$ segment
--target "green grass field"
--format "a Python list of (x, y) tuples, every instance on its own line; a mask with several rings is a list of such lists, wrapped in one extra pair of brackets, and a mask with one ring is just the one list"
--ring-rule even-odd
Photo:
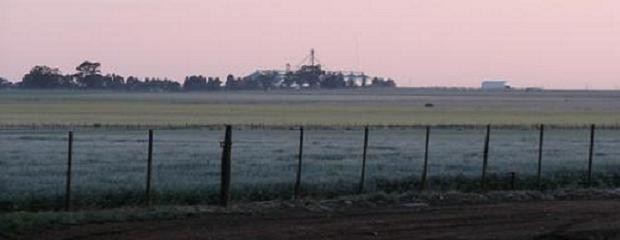
[[(476, 124), (542, 124), (582, 125), (593, 123), (605, 125), (619, 125), (620, 119), (620, 92), (553, 91), (541, 92), (492, 92), (445, 90), (395, 89), (359, 89), (357, 90), (320, 91), (227, 92), (205, 93), (146, 93), (59, 91), (0, 91), (0, 125), (8, 126), (25, 125), (143, 125), (176, 126), (229, 124), (246, 125), (397, 125), (423, 125)], [(433, 103), (433, 108), (424, 107), (425, 103)]]

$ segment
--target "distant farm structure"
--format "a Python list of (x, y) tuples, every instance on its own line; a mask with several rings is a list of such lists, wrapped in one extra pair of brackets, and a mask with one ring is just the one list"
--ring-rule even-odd
[(84, 90), (107, 90), (141, 92), (174, 92), (236, 90), (308, 89), (333, 89), (365, 87), (396, 87), (395, 81), (381, 77), (368, 76), (364, 72), (354, 71), (326, 71), (316, 58), (314, 50), (311, 50), (310, 54), (298, 65), (293, 70), (288, 63), (285, 70), (258, 70), (244, 77), (236, 77), (232, 74), (228, 74), (225, 79), (200, 75), (188, 75), (182, 83), (168, 78), (147, 77), (143, 79), (133, 76), (124, 77), (113, 73), (102, 73), (101, 69), (102, 63), (85, 61), (76, 67), (76, 73), (63, 74), (58, 68), (42, 65), (35, 66), (23, 76), (22, 81), (14, 83), (0, 77), (0, 89), (10, 88), (19, 89), (61, 89)]
[(541, 87), (531, 87), (519, 88), (509, 85), (506, 81), (500, 80), (486, 80), (481, 83), (481, 88), (479, 88), (483, 91), (505, 91), (509, 90), (514, 91), (537, 92), (541, 92), (545, 89)]
[(311, 88), (335, 89), (342, 88), (369, 87), (396, 87), (395, 82), (391, 79), (386, 79), (382, 77), (368, 76), (364, 72), (356, 71), (330, 71), (324, 70), (315, 55), (315, 50), (311, 49), (310, 53), (303, 59), (301, 63), (292, 68), (290, 64), (286, 64), (285, 70), (258, 70), (243, 78), (247, 81), (253, 82), (257, 82), (265, 86), (270, 86), (264, 88), (290, 88), (294, 89)]
[(481, 85), (481, 89), (487, 91), (500, 91), (508, 89), (510, 89), (510, 87), (507, 83), (506, 81), (501, 81), (498, 80), (494, 81), (483, 81)]

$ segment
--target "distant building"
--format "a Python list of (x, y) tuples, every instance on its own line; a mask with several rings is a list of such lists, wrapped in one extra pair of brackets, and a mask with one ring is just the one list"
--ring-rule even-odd
[(260, 89), (283, 88), (289, 88), (298, 89), (307, 88), (311, 89), (320, 88), (332, 89), (341, 88), (372, 87), (396, 87), (396, 83), (393, 80), (380, 77), (376, 77), (367, 75), (363, 72), (355, 71), (329, 71), (324, 69), (324, 66), (320, 64), (316, 58), (314, 48), (310, 52), (299, 65), (293, 66), (286, 64), (285, 70), (257, 70), (242, 78), (250, 82), (249, 84)]
[(543, 92), (544, 90), (543, 88), (539, 87), (529, 87), (525, 88), (525, 91), (528, 92)]
[(495, 91), (508, 89), (511, 88), (507, 85), (506, 81), (483, 81), (481, 85), (481, 89), (487, 91)]

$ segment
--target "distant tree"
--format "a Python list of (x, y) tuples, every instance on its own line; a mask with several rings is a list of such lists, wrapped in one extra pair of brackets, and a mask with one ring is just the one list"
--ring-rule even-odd
[(371, 86), (375, 87), (379, 87), (381, 84), (382, 80), (377, 77), (373, 77), (373, 79), (371, 81)]
[(245, 78), (237, 77), (236, 82), (238, 88), (236, 89), (238, 90), (242, 90), (247, 89), (246, 86), (247, 82), (244, 80), (246, 80)]
[(107, 75), (103, 77), (103, 86), (105, 89), (109, 89), (118, 90), (125, 88), (125, 81), (123, 77), (118, 75), (112, 74), (107, 74)]
[(132, 76), (129, 76), (126, 81), (125, 85), (125, 89), (126, 89), (130, 91), (140, 91), (144, 90), (144, 83), (137, 78)]
[(367, 82), (367, 78), (369, 77), (363, 74), (362, 77), (362, 87), (366, 87), (368, 85)]
[[(63, 75), (58, 69), (45, 66), (34, 66), (29, 73), (25, 74), (21, 82), (13, 84), (0, 77), (0, 88), (14, 87), (21, 88), (31, 88), (52, 89), (57, 88), (102, 89), (136, 91), (211, 91), (223, 89), (232, 90), (267, 90), (279, 88), (285, 89), (296, 88), (311, 88), (316, 89), (323, 88), (327, 89), (350, 88), (358, 87), (357, 77), (352, 75), (345, 76), (341, 73), (332, 73), (322, 70), (320, 65), (302, 66), (299, 70), (293, 71), (288, 70), (284, 75), (276, 71), (258, 71), (246, 77), (240, 78), (229, 74), (224, 83), (217, 77), (207, 77), (200, 75), (187, 76), (182, 85), (169, 79), (151, 78), (146, 77), (143, 81), (130, 75), (127, 79), (115, 74), (101, 75), (101, 63), (85, 61), (75, 68), (77, 73), (69, 75)], [(362, 75), (361, 87), (396, 87), (394, 80), (375, 77), (369, 80), (367, 76)]]
[(323, 81), (321, 82), (321, 86), (322, 88), (331, 89), (335, 89), (342, 88), (346, 87), (346, 81), (344, 80), (344, 76), (341, 74), (327, 74), (329, 75), (325, 75)]
[(199, 75), (197, 76), (193, 75), (185, 78), (185, 80), (183, 84), (183, 90), (188, 91), (203, 91), (207, 89), (207, 80), (205, 76)]
[(350, 88), (354, 88), (358, 87), (357, 83), (356, 82), (353, 78), (349, 78), (351, 79), (348, 79), (346, 83), (346, 87)]
[(269, 90), (275, 88), (275, 84), (277, 83), (276, 75), (277, 77), (276, 73), (272, 72), (268, 72), (263, 74), (259, 74), (257, 78), (255, 80), (257, 81), (259, 89), (265, 90)]
[(65, 75), (62, 77), (60, 89), (61, 88), (68, 89), (74, 89), (78, 87), (78, 86), (73, 75)]
[(84, 61), (84, 62), (76, 67), (76, 69), (81, 77), (83, 77), (91, 75), (100, 74), (101, 72), (99, 68), (101, 67), (101, 64), (96, 62), (94, 62)]
[(241, 89), (249, 90), (253, 90), (260, 89), (261, 87), (260, 82), (257, 80), (250, 77), (245, 77), (241, 79)]
[(145, 78), (145, 80), (142, 84), (142, 88), (140, 89), (141, 91), (156, 92), (169, 92), (180, 91), (181, 89), (181, 85), (177, 82), (164, 78), (163, 80), (158, 78)]
[(221, 81), (219, 78), (220, 77), (214, 77), (216, 78), (209, 77), (206, 85), (206, 89), (209, 90), (219, 90), (221, 87), (222, 82)]
[(50, 89), (66, 87), (68, 85), (70, 85), (70, 80), (65, 78), (57, 68), (53, 68), (43, 65), (32, 67), (29, 73), (25, 74), (19, 86), (26, 89)]
[(181, 85), (179, 82), (172, 80), (166, 79), (165, 77), (164, 81), (165, 87), (164, 89), (170, 91), (181, 91)]
[(107, 88), (104, 76), (101, 75), (100, 66), (102, 65), (99, 63), (86, 61), (76, 67), (77, 72), (75, 76), (80, 87), (86, 89), (105, 89)]
[(0, 78), (0, 89), (3, 89), (10, 88), (14, 85), (6, 79), (1, 77)]
[(237, 90), (241, 89), (241, 81), (237, 81), (234, 76), (235, 75), (229, 74), (226, 79), (225, 85), (225, 89), (230, 90)]
[(77, 77), (77, 83), (78, 81), (80, 87), (86, 89), (106, 89), (106, 86), (105, 81), (103, 76), (98, 74), (94, 74), (96, 75), (88, 75), (84, 77)]

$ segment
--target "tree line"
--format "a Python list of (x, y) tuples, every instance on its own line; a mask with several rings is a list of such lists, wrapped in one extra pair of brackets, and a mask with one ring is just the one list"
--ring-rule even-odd
[(217, 77), (207, 77), (200, 75), (187, 76), (182, 83), (165, 78), (147, 78), (142, 79), (132, 76), (125, 77), (115, 74), (101, 74), (101, 63), (85, 61), (76, 67), (76, 73), (70, 74), (63, 74), (59, 69), (43, 65), (34, 66), (29, 72), (25, 74), (20, 82), (14, 83), (0, 77), (0, 88), (33, 89), (75, 89), (98, 90), (115, 90), (157, 92), (196, 91), (242, 90), (300, 89), (304, 88), (319, 89), (331, 89), (365, 87), (397, 87), (393, 80), (374, 77), (359, 83), (347, 78), (342, 74), (328, 73), (313, 66), (310, 70), (303, 68), (298, 71), (292, 71), (282, 74), (275, 71), (260, 71), (242, 78), (229, 74), (224, 81)]

